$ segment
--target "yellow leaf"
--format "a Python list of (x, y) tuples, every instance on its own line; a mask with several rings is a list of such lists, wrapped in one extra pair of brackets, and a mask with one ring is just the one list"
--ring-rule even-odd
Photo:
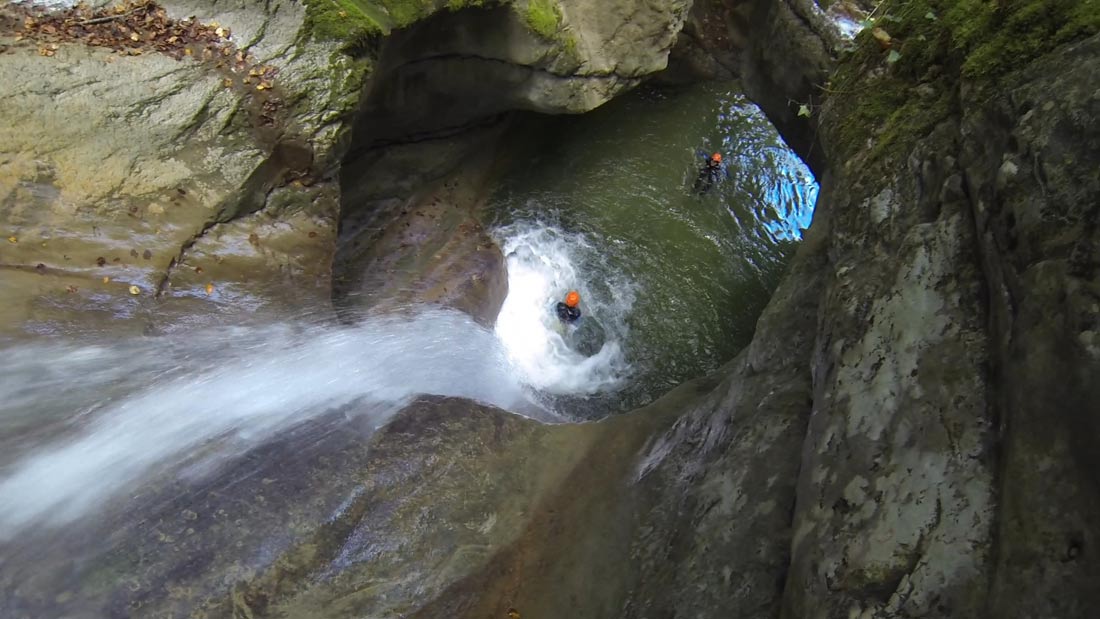
[(16, 236), (9, 236), (8, 239), (9, 242), (14, 244), (18, 242), (18, 240)]
[(105, 284), (110, 282), (110, 278), (108, 276), (104, 276), (101, 281)]
[(141, 290), (138, 286), (134, 285), (129, 286), (129, 293), (136, 296), (141, 294)]
[(892, 37), (884, 29), (877, 27), (872, 29), (872, 36), (884, 47), (889, 47), (892, 41)]
[(136, 42), (140, 40), (140, 39), (139, 35), (135, 32), (130, 34), (130, 38), (131, 40)]
[(213, 294), (214, 288), (213, 284), (209, 283), (205, 285), (205, 291), (207, 295)]
[(219, 27), (215, 28), (215, 34), (219, 37), (223, 37), (225, 33), (223, 28)]

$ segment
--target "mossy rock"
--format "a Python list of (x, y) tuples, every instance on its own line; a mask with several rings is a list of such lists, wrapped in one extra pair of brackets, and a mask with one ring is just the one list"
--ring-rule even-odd
[(916, 138), (925, 135), (937, 124), (958, 111), (956, 84), (961, 83), (974, 92), (993, 92), (999, 78), (1062, 45), (1086, 38), (1100, 31), (1100, 0), (1017, 0), (995, 3), (978, 0), (912, 0), (903, 2), (883, 2), (877, 18), (855, 38), (855, 47), (842, 62), (825, 90), (833, 105), (825, 107), (838, 111), (842, 117), (833, 121), (835, 129), (831, 138), (838, 157), (846, 160), (866, 150), (865, 161), (880, 161), (884, 155), (908, 150)]
[(529, 0), (517, 3), (505, 0), (307, 0), (306, 32), (315, 39), (346, 42), (350, 49), (361, 46), (364, 39), (370, 40), (390, 33), (393, 29), (406, 27), (443, 10), (455, 11), (470, 8), (486, 8), (511, 4), (532, 32), (545, 39), (559, 41), (569, 50), (575, 53), (576, 41), (561, 35), (562, 11), (557, 0)]
[(547, 39), (553, 39), (557, 35), (561, 20), (561, 11), (557, 3), (552, 0), (529, 0), (523, 14), (525, 22), (534, 32)]

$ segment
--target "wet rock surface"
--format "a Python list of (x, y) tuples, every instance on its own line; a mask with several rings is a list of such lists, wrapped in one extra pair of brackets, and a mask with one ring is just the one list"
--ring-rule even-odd
[[(852, 142), (844, 98), (828, 101), (802, 129), (783, 128), (787, 101), (769, 111), (788, 135), (805, 137), (820, 128), (820, 145), (803, 148), (823, 183), (814, 223), (747, 349), (715, 375), (683, 386), (647, 408), (599, 423), (549, 426), (460, 400), (422, 400), (378, 431), (366, 411), (340, 411), (246, 454), (211, 479), (160, 480), (132, 499), (144, 518), (129, 519), (119, 506), (98, 523), (0, 549), (0, 608), (5, 616), (412, 617), (664, 617), (1090, 617), (1098, 603), (1100, 494), (1097, 476), (1100, 274), (1098, 136), (1100, 39), (1093, 37), (1054, 51), (1002, 77), (995, 91), (935, 78), (911, 85), (915, 97), (947, 95), (953, 104), (924, 132), (898, 136), (871, 125)], [(498, 249), (485, 249), (474, 212), (486, 169), (459, 166), (480, 138), (464, 124), (522, 104), (477, 107), (466, 118), (446, 117), (415, 140), (407, 126), (344, 161), (343, 171), (374, 180), (351, 185), (270, 189), (255, 210), (229, 198), (262, 170), (270, 152), (245, 138), (223, 149), (234, 104), (207, 73), (169, 59), (145, 56), (108, 63), (84, 48), (62, 48), (53, 58), (3, 51), (0, 68), (26, 75), (4, 102), (0, 188), (11, 239), (0, 241), (7, 311), (76, 313), (78, 294), (91, 294), (105, 316), (134, 315), (163, 276), (165, 295), (215, 297), (233, 286), (206, 291), (202, 273), (220, 274), (219, 256), (242, 260), (233, 272), (271, 278), (278, 285), (324, 291), (326, 274), (297, 243), (333, 243), (336, 199), (342, 200), (335, 292), (354, 309), (426, 300), (462, 308), (489, 325), (501, 298)], [(803, 92), (831, 61), (811, 49), (815, 61), (773, 72), (783, 46), (765, 53), (763, 39), (741, 43), (764, 98)], [(804, 2), (729, 5), (734, 20), (815, 31)], [(359, 131), (397, 112), (385, 93), (404, 92), (397, 78), (383, 85)], [(560, 41), (540, 47), (527, 40), (517, 48), (553, 68), (566, 61)], [(523, 104), (560, 112), (574, 110), (554, 92)], [(64, 92), (36, 76), (60, 69), (74, 80)], [(338, 134), (317, 110), (307, 135)], [(562, 23), (579, 24), (582, 4), (562, 3)], [(443, 40), (460, 52), (480, 25)], [(94, 118), (103, 123), (57, 133), (71, 118)], [(93, 97), (64, 96), (98, 84), (119, 85)], [(400, 35), (411, 46), (442, 24)], [(868, 93), (884, 70), (859, 76)], [(472, 271), (482, 276), (473, 287), (455, 285)], [(169, 148), (181, 131), (190, 132), (183, 150)], [(56, 141), (56, 150), (32, 139), (37, 131)], [(139, 74), (143, 98), (125, 89)], [(657, 66), (646, 61), (627, 82)], [(139, 285), (133, 299), (115, 287)], [(462, 136), (437, 132), (458, 123)], [(445, 57), (440, 68), (469, 60)]]
[[(7, 303), (4, 329), (17, 334), (29, 317), (31, 332), (43, 332), (43, 320), (59, 325), (78, 322), (83, 311), (125, 322), (138, 316), (153, 323), (158, 312), (173, 313), (152, 297), (184, 297), (190, 306), (175, 316), (194, 310), (207, 285), (245, 289), (254, 303), (279, 305), (252, 273), (223, 268), (220, 280), (197, 278), (188, 290), (170, 291), (174, 269), (212, 228), (263, 210), (305, 212), (316, 221), (328, 220), (324, 234), (300, 235), (292, 252), (324, 256), (331, 246), (336, 202), (333, 192), (307, 189), (316, 156), (323, 159), (333, 146), (334, 131), (297, 101), (298, 93), (316, 91), (313, 81), (329, 72), (327, 47), (296, 44), (303, 13), (292, 3), (227, 7), (195, 3), (184, 5), (167, 4), (168, 14), (219, 18), (250, 56), (283, 68), (279, 88), (243, 73), (239, 76), (201, 46), (188, 55), (148, 50), (138, 55), (85, 46), (80, 39), (48, 45), (49, 56), (27, 37), (19, 38), (21, 22), (8, 24), (3, 35), (9, 46), (0, 58), (0, 76), (13, 86), (4, 91), (0, 163), (0, 224), (7, 239), (0, 260), (11, 277), (3, 277)], [(323, 259), (311, 263), (313, 280), (327, 278)], [(273, 101), (284, 113), (277, 122), (264, 114)], [(238, 223), (245, 240), (256, 231)], [(231, 65), (235, 47), (225, 47), (226, 52)], [(343, 91), (330, 85), (331, 97)]]
[[(466, 312), (482, 325), (491, 328), (507, 293), (507, 276), (502, 252), (484, 228), (480, 217), (492, 165), (493, 141), (498, 131), (490, 131), (474, 140), (468, 135), (453, 142), (453, 149), (438, 141), (386, 148), (377, 158), (343, 168), (350, 179), (370, 173), (378, 185), (406, 198), (370, 194), (370, 188), (350, 188), (345, 197), (346, 202), (362, 196), (358, 208), (346, 208), (334, 264), (336, 275), (332, 293), (338, 309), (350, 321), (365, 311), (379, 312), (419, 304), (441, 305)], [(453, 155), (470, 149), (471, 142), (480, 144), (487, 150), (470, 156), (454, 168)], [(406, 176), (411, 167), (424, 176)], [(409, 182), (418, 189), (401, 187)]]

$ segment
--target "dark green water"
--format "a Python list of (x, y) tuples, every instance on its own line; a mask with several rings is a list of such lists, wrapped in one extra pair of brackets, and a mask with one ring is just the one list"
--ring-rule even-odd
[[(591, 315), (607, 329), (609, 339), (619, 338), (631, 376), (610, 399), (625, 410), (646, 402), (686, 379), (709, 372), (734, 356), (751, 339), (757, 319), (781, 277), (803, 227), (808, 226), (818, 188), (810, 172), (784, 144), (766, 118), (729, 83), (701, 85), (674, 91), (650, 89), (630, 94), (582, 117), (530, 118), (521, 121), (516, 161), (489, 202), (493, 224), (508, 234), (516, 227), (542, 226), (553, 230), (571, 250), (570, 257)], [(690, 190), (704, 159), (697, 151), (722, 152), (729, 176), (701, 197)]]

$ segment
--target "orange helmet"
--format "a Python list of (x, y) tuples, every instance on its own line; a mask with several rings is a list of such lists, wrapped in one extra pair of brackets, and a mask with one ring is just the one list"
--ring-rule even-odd
[(719, 153), (714, 153), (711, 157), (712, 160), (716, 162), (721, 162), (722, 160), (722, 155)]
[(569, 307), (575, 307), (579, 304), (580, 300), (580, 294), (576, 291), (570, 291), (565, 298), (565, 304)]

